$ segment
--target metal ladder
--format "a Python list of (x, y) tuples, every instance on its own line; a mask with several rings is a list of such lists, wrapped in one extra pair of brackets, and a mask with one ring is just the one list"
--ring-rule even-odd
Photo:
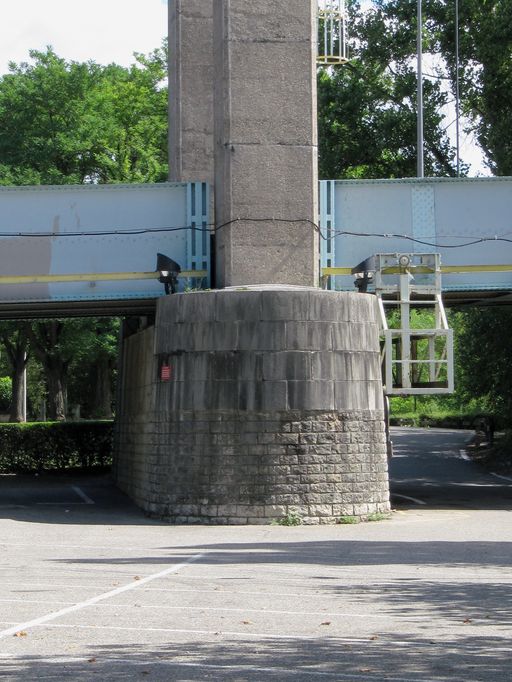
[[(448, 394), (454, 391), (453, 331), (449, 328), (441, 294), (441, 263), (439, 254), (417, 253), (395, 254), (378, 254), (363, 262), (352, 271), (356, 276), (356, 286), (363, 291), (367, 291), (369, 285), (374, 287), (379, 306), (382, 341), (383, 380), (386, 395)], [(431, 326), (419, 328), (412, 312), (419, 309), (433, 311)]]

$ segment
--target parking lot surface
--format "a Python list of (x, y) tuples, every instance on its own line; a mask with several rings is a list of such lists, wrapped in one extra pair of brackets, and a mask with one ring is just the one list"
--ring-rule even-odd
[(510, 511), (499, 509), (463, 510), (405, 507), (394, 512), (390, 520), (359, 525), (225, 527), (171, 526), (147, 518), (109, 483), (108, 477), (41, 477), (0, 477), (0, 679), (4, 680), (277, 680), (362, 682), (387, 680), (391, 682), (462, 680), (503, 682), (512, 680), (512, 528)]

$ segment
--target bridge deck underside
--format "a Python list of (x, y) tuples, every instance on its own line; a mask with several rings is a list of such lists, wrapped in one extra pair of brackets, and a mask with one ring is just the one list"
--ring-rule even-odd
[(116, 317), (141, 316), (154, 317), (156, 310), (156, 298), (149, 298), (145, 299), (133, 299), (94, 301), (17, 302), (13, 303), (0, 302), (0, 320), (21, 320), (80, 317)]

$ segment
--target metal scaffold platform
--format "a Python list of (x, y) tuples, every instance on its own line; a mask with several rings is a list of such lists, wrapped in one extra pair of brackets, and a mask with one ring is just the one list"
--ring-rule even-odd
[(453, 333), (449, 328), (441, 293), (441, 267), (439, 254), (415, 253), (376, 254), (353, 268), (352, 273), (355, 277), (356, 287), (364, 293), (371, 288), (375, 293), (379, 305), (382, 345), (382, 359), (384, 387), (387, 395), (411, 395), (452, 393), (454, 388)]
[(348, 60), (348, 48), (346, 18), (347, 14), (345, 0), (319, 0), (318, 15), (318, 50), (317, 63), (326, 66), (332, 66), (346, 63)]

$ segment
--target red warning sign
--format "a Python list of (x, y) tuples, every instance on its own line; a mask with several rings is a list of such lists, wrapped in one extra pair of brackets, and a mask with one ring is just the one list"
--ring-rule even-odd
[(162, 363), (160, 376), (162, 381), (170, 381), (172, 375), (171, 366), (167, 364), (163, 364)]

